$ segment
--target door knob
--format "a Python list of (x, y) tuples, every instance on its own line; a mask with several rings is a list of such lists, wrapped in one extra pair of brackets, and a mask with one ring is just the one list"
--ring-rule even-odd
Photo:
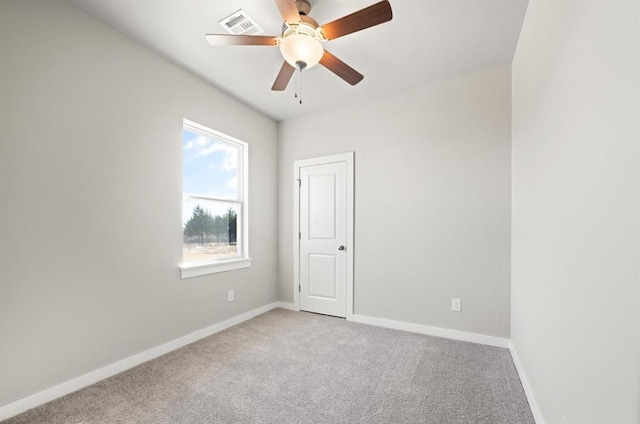
[(338, 250), (341, 251), (345, 250), (345, 246), (344, 245), (340, 245), (342, 246), (339, 246)]

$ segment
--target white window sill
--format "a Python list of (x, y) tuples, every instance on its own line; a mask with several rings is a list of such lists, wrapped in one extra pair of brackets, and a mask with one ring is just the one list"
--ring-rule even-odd
[(180, 265), (181, 275), (182, 279), (190, 278), (204, 275), (246, 268), (251, 267), (251, 258), (242, 258), (216, 262), (198, 263), (193, 263)]

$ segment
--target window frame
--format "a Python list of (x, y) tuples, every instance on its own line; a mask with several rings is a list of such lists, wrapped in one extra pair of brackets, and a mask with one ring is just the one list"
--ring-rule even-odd
[[(239, 148), (238, 173), (238, 199), (227, 199), (211, 197), (195, 193), (188, 193), (182, 192), (182, 200), (186, 196), (207, 200), (238, 204), (239, 212), (237, 217), (236, 226), (238, 253), (237, 257), (232, 258), (212, 259), (184, 262), (184, 258), (179, 266), (182, 279), (251, 267), (251, 258), (249, 254), (248, 198), (248, 143), (228, 135), (184, 118), (182, 129), (214, 140), (232, 144)], [(181, 230), (185, 224), (181, 222)], [(181, 175), (184, 177), (184, 167)]]

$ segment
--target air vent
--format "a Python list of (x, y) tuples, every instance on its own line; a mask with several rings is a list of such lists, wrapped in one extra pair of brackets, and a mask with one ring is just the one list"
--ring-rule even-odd
[(218, 23), (230, 33), (236, 35), (254, 35), (263, 33), (264, 31), (242, 8), (218, 22)]

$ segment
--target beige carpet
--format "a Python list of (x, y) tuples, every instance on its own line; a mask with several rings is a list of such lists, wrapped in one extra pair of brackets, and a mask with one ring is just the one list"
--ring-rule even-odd
[(114, 423), (340, 423), (535, 424), (508, 350), (357, 324), (337, 318), (278, 309), (180, 349), (118, 375), (8, 420), (2, 424), (32, 423), (65, 424)]

